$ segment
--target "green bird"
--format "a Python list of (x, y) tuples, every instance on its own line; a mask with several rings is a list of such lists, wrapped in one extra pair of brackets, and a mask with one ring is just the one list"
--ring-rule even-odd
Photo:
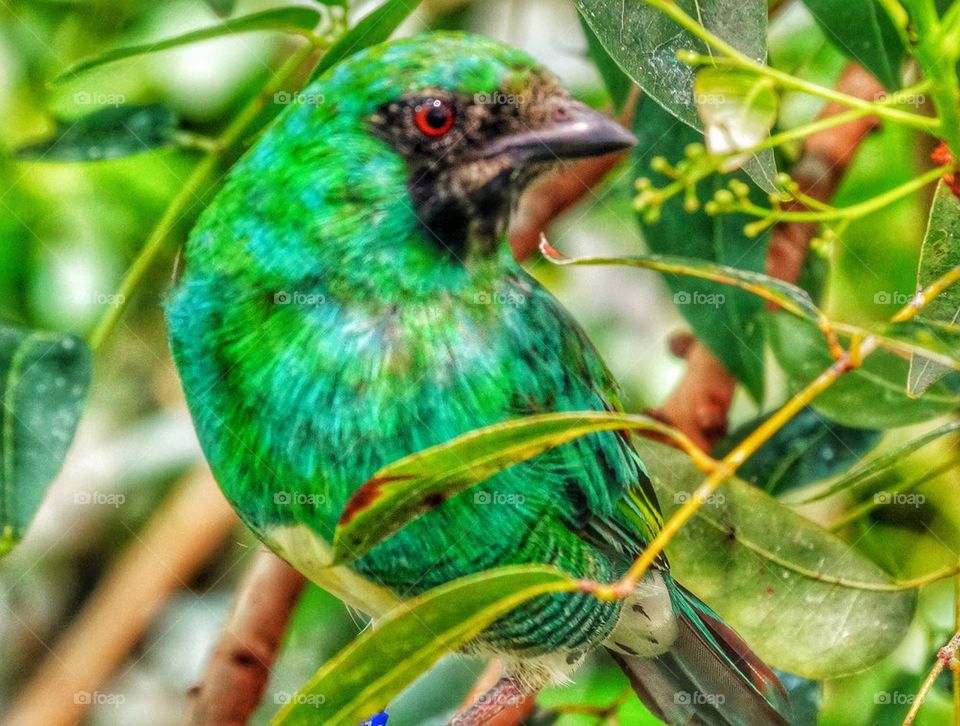
[[(299, 94), (234, 168), (188, 238), (182, 271), (167, 302), (170, 341), (202, 446), (222, 489), (245, 523), (273, 550), (317, 583), (361, 610), (373, 611), (462, 576), (507, 564), (551, 564), (578, 578), (614, 581), (661, 528), (661, 514), (642, 463), (625, 433), (595, 433), (542, 454), (451, 498), (412, 522), (349, 567), (328, 567), (332, 535), (346, 503), (359, 486), (387, 463), (475, 429), (523, 416), (559, 411), (620, 410), (617, 387), (601, 358), (568, 312), (513, 260), (506, 239), (510, 216), (525, 185), (561, 160), (610, 153), (636, 142), (621, 126), (577, 101), (528, 55), (483, 37), (444, 32), (373, 46), (338, 64)], [(670, 724), (786, 724), (787, 700), (777, 678), (719, 618), (674, 581), (663, 558), (624, 602), (601, 602), (586, 592), (539, 597), (493, 623), (469, 648), (503, 657), (509, 682), (529, 691), (569, 678), (591, 649), (603, 645), (612, 652), (651, 711)]]

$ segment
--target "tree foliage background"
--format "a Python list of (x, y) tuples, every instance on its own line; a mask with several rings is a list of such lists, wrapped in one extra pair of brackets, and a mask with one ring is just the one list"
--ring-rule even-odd
[[(682, 579), (724, 614), (773, 665), (810, 677), (791, 679), (796, 701), (825, 724), (900, 724), (942, 647), (958, 629), (960, 500), (957, 496), (956, 376), (958, 292), (949, 289), (901, 327), (886, 324), (925, 287), (960, 264), (960, 205), (942, 176), (951, 171), (949, 153), (929, 160), (941, 140), (960, 138), (956, 65), (960, 51), (960, 6), (954, 3), (821, 0), (758, 2), (636, 0), (625, 15), (621, 2), (501, 0), (359, 3), (181, 0), (165, 3), (107, 0), (0, 1), (0, 368), (4, 385), (2, 551), (17, 545), (0, 563), (0, 713), (42, 699), (68, 702), (53, 711), (97, 723), (175, 724), (220, 634), (229, 603), (256, 544), (209, 488), (167, 348), (160, 306), (182, 238), (224, 171), (267, 120), (292, 100), (318, 57), (370, 11), (382, 12), (380, 31), (456, 28), (489, 34), (528, 49), (586, 101), (631, 119), (640, 143), (596, 191), (550, 226), (549, 243), (576, 263), (599, 257), (603, 264), (559, 266), (533, 253), (527, 267), (560, 297), (587, 329), (623, 386), (628, 411), (666, 410), (692, 359), (686, 329), (738, 380), (725, 439), (698, 432), (719, 460), (834, 361), (818, 322), (849, 352), (869, 339), (879, 350), (806, 406), (740, 467), (741, 482), (725, 483), (667, 548)], [(310, 586), (300, 600), (255, 721), (266, 724), (326, 660), (355, 638), (365, 621), (330, 596)], [(610, 662), (590, 660), (573, 685), (540, 693), (536, 723), (591, 724), (613, 715), (626, 723), (653, 723)], [(805, 144), (826, 106), (853, 63), (867, 70), (878, 91), (859, 105), (833, 97), (850, 121), (876, 114), (880, 122), (853, 147), (849, 165), (803, 168)], [(391, 723), (444, 723), (484, 670), (480, 660), (447, 656), (390, 704)], [(767, 279), (717, 270), (716, 263), (750, 273), (773, 272), (767, 248), (784, 221), (810, 225), (806, 261), (787, 289)], [(647, 453), (668, 515), (688, 504), (703, 474), (657, 447)], [(948, 670), (933, 681), (916, 723), (940, 724), (956, 718), (954, 682)], [(800, 179), (839, 176), (832, 199), (816, 201), (776, 170)], [(57, 689), (56, 663), (97, 682), (90, 690)], [(86, 57), (143, 44), (142, 52), (88, 69), (74, 65)], [(159, 50), (155, 42), (205, 28), (221, 36)], [(710, 35), (700, 39), (667, 11), (675, 9)], [(745, 56), (732, 64), (715, 39), (728, 41)], [(300, 61), (279, 84), (272, 80), (291, 58)], [(81, 419), (64, 466), (43, 496)], [(37, 362), (35, 379), (21, 374), (23, 361)], [(646, 92), (632, 95), (627, 72)]]

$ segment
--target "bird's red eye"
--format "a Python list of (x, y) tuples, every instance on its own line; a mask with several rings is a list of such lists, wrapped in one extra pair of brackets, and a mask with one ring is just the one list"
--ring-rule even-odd
[(449, 132), (454, 123), (454, 113), (449, 104), (439, 99), (429, 99), (417, 106), (414, 112), (414, 121), (419, 131), (430, 137), (440, 137)]

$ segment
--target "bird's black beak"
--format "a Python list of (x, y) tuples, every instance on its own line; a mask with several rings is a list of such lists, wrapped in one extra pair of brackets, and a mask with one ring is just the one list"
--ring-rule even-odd
[(481, 154), (485, 158), (494, 158), (505, 154), (511, 156), (517, 164), (555, 161), (605, 155), (631, 147), (637, 143), (636, 138), (613, 119), (578, 102), (569, 102), (565, 107), (561, 119), (547, 127), (523, 131), (500, 137), (486, 146)]

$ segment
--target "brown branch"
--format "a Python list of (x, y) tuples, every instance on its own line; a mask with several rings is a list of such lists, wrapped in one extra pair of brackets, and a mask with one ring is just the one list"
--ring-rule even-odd
[[(658, 418), (677, 427), (708, 451), (726, 433), (728, 413), (737, 381), (701, 343), (695, 342), (686, 350), (687, 371), (678, 388), (662, 407), (653, 413)], [(826, 203), (833, 197), (859, 145), (878, 124), (876, 117), (867, 117), (812, 135), (805, 140), (803, 153), (791, 172), (804, 194)], [(767, 254), (766, 271), (770, 275), (793, 283), (798, 279), (810, 244), (816, 233), (817, 225), (808, 223), (783, 223), (773, 229)], [(861, 67), (850, 64), (838, 83), (838, 90), (865, 100), (873, 100), (883, 93), (883, 87)], [(824, 110), (820, 117), (833, 116), (846, 109), (831, 103)]]
[(261, 700), (290, 616), (305, 586), (305, 578), (269, 551), (261, 551), (247, 572), (237, 592), (223, 636), (208, 665), (200, 684), (191, 689), (188, 695), (188, 723), (198, 726), (239, 726), (246, 724)]
[(100, 689), (138, 641), (173, 592), (184, 587), (217, 550), (237, 524), (237, 520), (206, 467), (202, 466), (193, 471), (178, 488), (144, 530), (127, 549), (101, 583), (22, 692), (3, 721), (8, 726), (65, 726), (79, 722), (91, 701), (91, 695)]

